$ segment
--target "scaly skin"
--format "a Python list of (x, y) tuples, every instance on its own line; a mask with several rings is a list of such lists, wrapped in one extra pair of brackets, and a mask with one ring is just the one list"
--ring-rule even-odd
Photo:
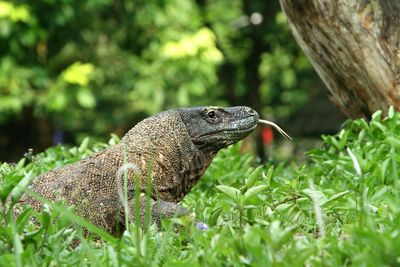
[[(121, 177), (117, 179), (117, 172), (126, 163), (132, 163), (139, 171), (128, 168), (128, 202), (132, 212), (134, 200), (134, 179), (135, 175), (139, 176), (140, 192), (146, 192), (147, 177), (152, 177), (151, 203), (152, 209), (152, 220), (159, 223), (160, 217), (185, 213), (186, 209), (177, 204), (191, 189), (198, 181), (210, 164), (214, 156), (220, 149), (240, 141), (254, 130), (259, 118), (257, 112), (247, 107), (231, 107), (227, 108), (213, 107), (195, 107), (170, 110), (159, 113), (140, 122), (125, 135), (119, 144), (94, 154), (78, 162), (48, 172), (36, 177), (32, 184), (32, 190), (50, 200), (65, 200), (70, 204), (75, 206), (77, 213), (102, 228), (114, 234), (117, 228), (122, 231), (125, 227), (124, 222), (124, 211), (118, 189), (123, 183)], [(42, 203), (25, 195), (20, 203), (27, 203), (37, 210), (41, 209)], [(145, 197), (141, 193), (139, 210), (143, 223)], [(129, 215), (129, 220), (133, 221), (133, 215)]]

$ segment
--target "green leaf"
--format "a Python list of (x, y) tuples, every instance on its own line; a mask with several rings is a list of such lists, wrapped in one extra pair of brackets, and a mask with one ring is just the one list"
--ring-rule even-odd
[(378, 201), (381, 197), (385, 196), (391, 187), (387, 186), (383, 186), (382, 188), (375, 192), (371, 198), (371, 201)]
[(327, 200), (323, 203), (322, 202), (321, 207), (325, 206), (343, 197), (353, 191), (349, 190), (345, 190), (347, 191), (340, 192), (333, 195)]
[(217, 208), (212, 211), (208, 220), (208, 225), (211, 226), (211, 227), (216, 225), (217, 221), (223, 210), (223, 208), (221, 207), (219, 207)]
[(320, 206), (327, 202), (328, 200), (324, 194), (320, 191), (316, 190), (312, 190), (307, 188), (301, 191), (308, 196), (311, 200), (314, 200), (318, 202), (316, 203), (320, 205)]
[(264, 177), (266, 185), (269, 187), (271, 183), (272, 177), (274, 170), (274, 166), (271, 166), (268, 170), (266, 176)]
[(17, 266), (22, 266), (22, 259), (21, 255), (23, 252), (23, 248), (22, 243), (20, 239), (20, 237), (15, 227), (15, 225), (12, 225), (13, 233), (13, 248)]
[(7, 266), (12, 267), (16, 266), (16, 260), (14, 255), (12, 254), (2, 254), (4, 255), (0, 255), (0, 261), (3, 265), (1, 266)]
[(85, 137), (78, 149), (78, 152), (81, 153), (85, 152), (87, 150), (89, 143), (90, 139), (89, 137)]
[(247, 190), (245, 194), (244, 193), (245, 199), (246, 200), (247, 200), (257, 195), (261, 192), (265, 190), (268, 186), (266, 185), (259, 185), (254, 187), (253, 187)]
[(87, 88), (81, 87), (83, 88), (79, 88), (76, 95), (78, 103), (84, 108), (86, 108), (90, 109), (95, 107), (96, 105), (96, 101), (95, 97), (91, 91)]
[(216, 188), (223, 193), (233, 200), (237, 202), (241, 194), (241, 192), (237, 189), (233, 187), (222, 185), (217, 185)]
[(389, 136), (385, 138), (384, 142), (388, 144), (392, 147), (394, 147), (399, 148), (400, 146), (400, 142), (399, 138), (397, 138), (393, 136)]
[(16, 168), (18, 170), (23, 168), (25, 164), (26, 160), (26, 158), (22, 158), (22, 159), (18, 161)]
[(93, 73), (95, 69), (93, 64), (87, 63), (76, 62), (69, 66), (63, 71), (61, 76), (65, 82), (72, 84), (76, 84), (82, 86), (87, 86), (89, 83), (91, 74)]
[(25, 174), (24, 178), (18, 183), (16, 187), (15, 186), (11, 192), (11, 199), (13, 204), (17, 203), (31, 182), (33, 178), (33, 176), (32, 172), (28, 172), (30, 173)]
[(31, 216), (33, 212), (33, 209), (31, 208), (26, 208), (16, 219), (17, 232), (19, 233), (22, 232), (26, 225), (28, 223)]
[(112, 133), (111, 136), (110, 140), (109, 140), (108, 144), (112, 146), (117, 144), (118, 142), (119, 144), (120, 139), (116, 134)]
[(11, 192), (16, 185), (17, 185), (21, 178), (18, 174), (14, 172), (15, 173), (10, 173), (1, 178), (5, 180), (1, 181), (4, 184), (1, 184), (0, 189), (0, 198), (3, 203), (4, 203)]
[(241, 191), (244, 192), (249, 188), (251, 188), (257, 181), (261, 176), (261, 174), (263, 170), (263, 165), (259, 166), (250, 173), (246, 183), (244, 187), (243, 187)]
[(338, 150), (342, 150), (346, 145), (348, 138), (350, 132), (348, 131), (342, 130), (339, 135), (340, 139), (338, 144), (340, 149)]
[(374, 112), (371, 117), (371, 121), (381, 121), (382, 116), (382, 112), (383, 111), (379, 110), (375, 112)]
[[(39, 213), (35, 216), (38, 221), (39, 221), (42, 228), (42, 229), (46, 229), (49, 225), (51, 221), (50, 215), (48, 211), (41, 211), (43, 212)], [(46, 206), (45, 204), (44, 206)]]
[(371, 121), (371, 126), (373, 126), (381, 130), (382, 134), (383, 133), (387, 132), (387, 127), (386, 127), (379, 121)]
[(395, 113), (394, 107), (391, 105), (388, 110), (388, 115), (386, 116), (390, 119), (394, 117)]

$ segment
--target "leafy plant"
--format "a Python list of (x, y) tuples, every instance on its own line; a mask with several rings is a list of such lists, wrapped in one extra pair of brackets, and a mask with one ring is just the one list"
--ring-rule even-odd
[[(3, 163), (0, 167), (1, 178), (0, 183), (1, 216), (0, 231), (0, 263), (9, 266), (36, 265), (89, 265), (178, 266), (193, 265), (266, 266), (270, 265), (295, 266), (303, 265), (322, 266), (352, 265), (391, 266), (399, 264), (400, 226), (400, 186), (398, 182), (400, 115), (391, 109), (387, 117), (382, 120), (380, 112), (375, 113), (370, 123), (363, 120), (349, 121), (344, 129), (335, 136), (323, 136), (324, 146), (308, 152), (311, 161), (299, 167), (295, 163), (253, 167), (252, 155), (239, 154), (240, 145), (235, 145), (219, 153), (201, 181), (182, 202), (196, 215), (163, 220), (163, 231), (158, 231), (154, 225), (145, 230), (140, 230), (133, 225), (119, 238), (108, 236), (75, 215), (71, 209), (61, 208), (63, 203), (45, 203), (43, 211), (37, 212), (27, 207), (21, 208), (17, 216), (13, 211), (18, 207), (16, 203), (32, 177), (47, 170), (73, 162), (118, 141), (114, 137), (109, 144), (99, 143), (93, 144), (87, 139), (78, 147), (68, 148), (61, 146), (54, 147), (39, 155), (29, 155), (15, 164)], [(97, 237), (84, 235), (84, 228), (96, 233)], [(32, 216), (36, 218), (37, 225), (30, 220)]]

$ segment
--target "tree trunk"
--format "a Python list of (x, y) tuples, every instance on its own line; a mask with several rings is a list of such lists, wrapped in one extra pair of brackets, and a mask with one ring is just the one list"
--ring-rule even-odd
[(332, 99), (341, 109), (344, 114), (351, 118), (362, 117), (367, 117), (380, 108), (385, 111), (392, 104), (396, 110), (400, 110), (400, 1), (396, 0), (280, 0), (282, 8), (288, 19), (289, 25), (297, 41), (332, 94)]

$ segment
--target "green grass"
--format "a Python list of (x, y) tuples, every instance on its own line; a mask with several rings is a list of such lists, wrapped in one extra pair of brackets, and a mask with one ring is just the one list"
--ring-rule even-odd
[[(144, 231), (135, 231), (133, 226), (118, 239), (101, 232), (96, 233), (102, 238), (83, 237), (83, 228), (97, 229), (56, 203), (47, 203), (40, 214), (27, 207), (16, 219), (11, 211), (21, 195), (27, 191), (26, 186), (35, 175), (78, 160), (94, 151), (104, 148), (106, 144), (89, 145), (85, 140), (80, 147), (70, 149), (60, 146), (54, 147), (38, 155), (28, 155), (17, 164), (0, 164), (0, 199), (2, 204), (0, 221), (0, 266), (160, 266), (296, 266), (339, 266), (343, 265), (366, 266), (391, 266), (400, 265), (400, 185), (399, 177), (400, 155), (400, 114), (390, 110), (388, 117), (382, 120), (379, 112), (375, 113), (370, 123), (363, 120), (349, 121), (344, 130), (334, 136), (323, 136), (324, 146), (308, 152), (309, 162), (301, 166), (291, 163), (253, 167), (254, 159), (249, 155), (239, 154), (239, 144), (221, 151), (217, 156), (201, 181), (184, 200), (183, 204), (191, 210), (193, 215), (164, 221), (163, 230), (158, 232), (154, 226)], [(208, 225), (208, 229), (197, 229), (194, 217)], [(36, 226), (29, 220), (29, 216), (35, 216), (41, 226)], [(71, 245), (76, 239), (81, 241), (77, 248)], [(113, 137), (111, 144), (118, 141)]]

